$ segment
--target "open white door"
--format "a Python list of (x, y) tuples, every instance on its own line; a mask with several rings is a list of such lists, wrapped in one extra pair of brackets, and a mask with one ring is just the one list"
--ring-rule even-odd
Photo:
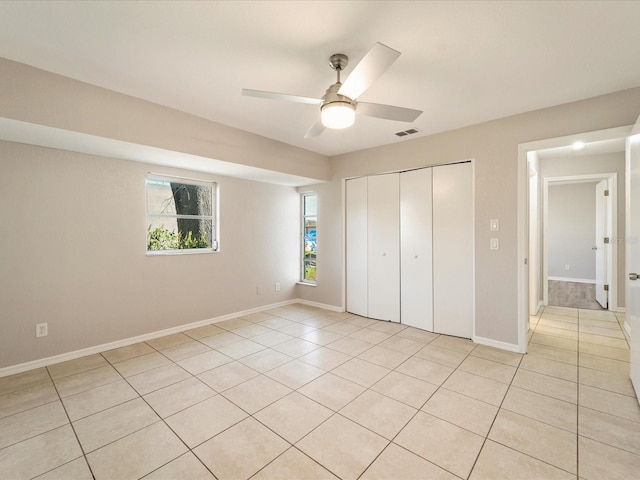
[(626, 321), (630, 325), (631, 347), (631, 378), (637, 397), (640, 397), (640, 281), (637, 276), (640, 272), (640, 117), (632, 130), (631, 136), (627, 140), (626, 176), (627, 184), (627, 235), (628, 241), (626, 247), (627, 264), (626, 297)]
[(610, 237), (607, 230), (608, 220), (608, 202), (610, 197), (608, 195), (608, 184), (607, 180), (602, 180), (596, 184), (596, 212), (595, 253), (595, 286), (596, 300), (604, 309), (608, 309), (608, 292), (604, 286), (609, 284), (607, 273), (607, 261), (609, 244), (605, 241), (605, 237)]

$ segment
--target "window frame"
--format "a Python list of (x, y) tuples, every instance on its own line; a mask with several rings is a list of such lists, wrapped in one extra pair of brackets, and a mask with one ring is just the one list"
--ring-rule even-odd
[[(307, 218), (315, 218), (316, 226), (316, 270), (317, 268), (317, 222), (318, 216), (317, 207), (318, 195), (314, 192), (303, 192), (300, 194), (301, 204), (301, 213), (300, 217), (301, 221), (301, 243), (300, 250), (301, 254), (300, 269), (300, 283), (308, 285), (317, 285), (317, 280), (310, 280), (306, 278), (305, 258), (306, 244), (306, 222)], [(306, 197), (315, 197), (316, 203), (316, 210), (315, 214), (306, 214), (305, 206), (306, 206)]]
[[(146, 256), (184, 255), (217, 253), (220, 252), (219, 215), (219, 204), (220, 188), (217, 182), (207, 180), (149, 172), (145, 175), (145, 248)], [(149, 212), (149, 181), (170, 182), (194, 186), (205, 186), (211, 188), (211, 200), (212, 204), (211, 215), (160, 214)], [(148, 229), (152, 223), (150, 223), (150, 217), (164, 217), (176, 219), (190, 219), (211, 220), (211, 247), (201, 248), (167, 249), (165, 250), (148, 250)]]

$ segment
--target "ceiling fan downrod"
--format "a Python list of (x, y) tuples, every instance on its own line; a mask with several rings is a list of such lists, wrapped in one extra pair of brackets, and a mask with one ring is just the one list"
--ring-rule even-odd
[(333, 54), (329, 59), (329, 64), (331, 68), (337, 72), (337, 83), (341, 84), (340, 76), (340, 72), (348, 65), (348, 57), (343, 54)]

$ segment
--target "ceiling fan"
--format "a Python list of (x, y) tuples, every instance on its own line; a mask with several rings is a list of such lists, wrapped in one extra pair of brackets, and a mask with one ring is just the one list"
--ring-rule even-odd
[(376, 43), (356, 66), (344, 82), (340, 81), (340, 73), (348, 65), (348, 57), (343, 54), (334, 54), (329, 59), (329, 64), (337, 74), (337, 82), (331, 85), (321, 98), (316, 98), (299, 96), (263, 91), (247, 89), (242, 90), (243, 95), (284, 101), (320, 105), (321, 117), (306, 133), (305, 138), (317, 137), (327, 128), (340, 129), (350, 127), (354, 122), (356, 113), (368, 116), (397, 121), (413, 122), (423, 111), (400, 107), (366, 102), (358, 102), (357, 99), (394, 63), (401, 53), (380, 43)]

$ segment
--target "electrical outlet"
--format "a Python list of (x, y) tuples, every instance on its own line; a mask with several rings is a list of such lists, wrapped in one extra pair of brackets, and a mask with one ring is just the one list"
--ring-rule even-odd
[(275, 291), (280, 291), (280, 283), (275, 283)]
[(36, 324), (36, 336), (37, 338), (44, 337), (48, 335), (48, 324), (46, 323), (39, 323), (41, 324)]
[(566, 271), (570, 270), (570, 265), (565, 265), (565, 270), (568, 270)]
[(257, 286), (256, 291), (257, 291), (257, 295), (262, 295), (262, 286)]
[(499, 250), (499, 239), (497, 238), (491, 238), (490, 241), (490, 249), (493, 250)]

